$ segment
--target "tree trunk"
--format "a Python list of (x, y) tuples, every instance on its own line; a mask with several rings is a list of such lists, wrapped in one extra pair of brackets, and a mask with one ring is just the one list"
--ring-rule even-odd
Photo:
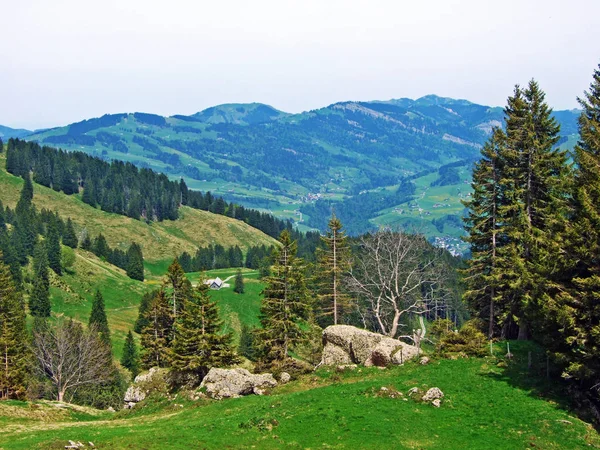
[(524, 319), (520, 319), (518, 324), (519, 330), (517, 339), (520, 340), (528, 340), (529, 338), (528, 328), (528, 324)]

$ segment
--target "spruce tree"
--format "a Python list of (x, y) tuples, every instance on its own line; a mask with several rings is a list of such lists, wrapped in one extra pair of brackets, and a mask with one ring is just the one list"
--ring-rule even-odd
[(133, 279), (140, 281), (144, 281), (144, 275), (143, 256), (141, 247), (137, 243), (133, 242), (130, 246), (127, 252), (127, 264), (126, 271), (128, 276)]
[(100, 335), (102, 342), (109, 346), (111, 345), (110, 336), (110, 332), (107, 318), (105, 310), (105, 303), (101, 292), (97, 290), (92, 303), (92, 307), (88, 323), (89, 327), (95, 327), (95, 329)]
[(6, 230), (0, 232), (0, 252), (2, 252), (2, 256), (1, 260), (9, 267), (15, 287), (19, 290), (21, 290), (23, 281), (21, 266), (19, 261), (8, 231)]
[(279, 240), (281, 246), (275, 250), (272, 274), (265, 279), (266, 285), (262, 293), (263, 299), (261, 305), (261, 319), (262, 329), (259, 333), (260, 360), (266, 365), (288, 358), (293, 347), (304, 339), (303, 332), (299, 322), (308, 317), (308, 296), (303, 272), (302, 260), (296, 257), (297, 245), (292, 239), (288, 230), (284, 230), (281, 234)]
[(502, 219), (500, 213), (503, 203), (503, 196), (500, 187), (500, 179), (502, 175), (502, 163), (500, 154), (504, 143), (504, 134), (501, 129), (495, 129), (487, 143), (482, 148), (480, 161), (476, 163), (472, 175), (473, 194), (470, 200), (463, 202), (468, 211), (468, 215), (464, 219), (468, 237), (464, 239), (470, 244), (471, 258), (467, 260), (468, 268), (464, 271), (465, 275), (464, 280), (466, 287), (465, 297), (471, 308), (488, 326), (488, 338), (493, 338), (497, 322), (498, 311), (495, 305), (501, 298), (499, 270), (501, 266), (498, 249), (502, 245), (501, 232)]
[(56, 224), (54, 220), (50, 220), (48, 227), (46, 239), (46, 247), (49, 267), (58, 275), (62, 275), (61, 262), (61, 250), (60, 239)]
[(163, 283), (164, 288), (169, 290), (169, 298), (172, 308), (172, 314), (174, 319), (176, 319), (178, 314), (184, 305), (184, 301), (190, 295), (192, 288), (191, 284), (187, 278), (177, 258), (175, 258), (169, 267)]
[(64, 245), (74, 249), (77, 248), (78, 241), (71, 218), (68, 218), (65, 227), (64, 233), (62, 239)]
[(560, 243), (556, 238), (562, 234), (567, 207), (568, 182), (570, 175), (566, 152), (555, 148), (558, 141), (560, 127), (552, 116), (552, 111), (545, 102), (545, 94), (533, 79), (523, 91), (517, 87), (507, 109), (505, 146), (503, 152), (505, 168), (500, 184), (507, 201), (502, 208), (504, 233), (508, 242), (500, 251), (505, 260), (511, 262), (503, 267), (502, 275), (507, 287), (504, 295), (508, 302), (508, 314), (515, 317), (519, 326), (519, 338), (527, 338), (529, 323), (536, 320), (541, 307), (540, 302), (546, 281), (551, 277), (555, 259), (560, 256)]
[(211, 367), (221, 367), (233, 364), (238, 361), (231, 342), (232, 334), (221, 334), (222, 322), (219, 318), (217, 304), (210, 299), (209, 288), (206, 284), (200, 283), (195, 291), (188, 297), (183, 300), (185, 304), (175, 323), (175, 329), (171, 355), (171, 366), (173, 370), (181, 374), (197, 376), (203, 378)]
[(234, 288), (234, 292), (239, 294), (243, 294), (245, 290), (244, 285), (244, 281), (242, 272), (239, 268), (236, 273), (235, 280)]
[(564, 377), (577, 379), (585, 388), (600, 384), (600, 304), (598, 294), (600, 290), (600, 66), (594, 72), (590, 88), (579, 101), (582, 111), (579, 120), (580, 139), (574, 151), (575, 173), (574, 194), (572, 200), (573, 215), (564, 234), (567, 245), (567, 258), (562, 257), (554, 261), (563, 272), (552, 278), (554, 285), (546, 291), (542, 304), (544, 324), (541, 334), (554, 359), (564, 367)]
[(159, 290), (152, 300), (144, 316), (148, 324), (142, 331), (141, 336), (141, 345), (142, 349), (141, 358), (141, 362), (142, 368), (148, 369), (152, 367), (168, 367), (173, 328), (173, 319), (167, 297), (164, 290)]
[(317, 272), (317, 278), (319, 282), (319, 298), (321, 310), (323, 315), (332, 316), (333, 324), (337, 325), (341, 319), (344, 312), (348, 312), (350, 301), (349, 297), (341, 290), (341, 284), (343, 273), (351, 267), (349, 263), (350, 253), (347, 239), (340, 220), (333, 214), (328, 223), (328, 229), (326, 235), (321, 237), (321, 241), (323, 245), (317, 252), (317, 259), (318, 263)]
[(35, 245), (33, 260), (33, 267), (34, 275), (32, 291), (29, 300), (29, 309), (32, 316), (41, 318), (50, 317), (51, 309), (49, 287), (49, 279), (47, 253), (44, 243), (39, 242)]
[(16, 223), (13, 231), (20, 242), (17, 250), (21, 252), (19, 258), (23, 264), (25, 258), (32, 255), (36, 240), (37, 232), (37, 223), (35, 211), (32, 203), (33, 195), (33, 186), (28, 172), (24, 177), (24, 184), (18, 201), (15, 209)]
[(29, 355), (25, 313), (23, 305), (23, 300), (12, 280), (12, 276), (8, 267), (2, 261), (2, 255), (0, 252), (0, 399), (15, 398), (21, 397), (25, 391), (25, 384), (28, 371), (28, 365)]
[(123, 347), (122, 357), (120, 361), (122, 366), (129, 370), (132, 375), (132, 379), (136, 379), (135, 378), (139, 372), (139, 357), (137, 347), (133, 335), (131, 331), (129, 331)]
[(146, 315), (147, 310), (149, 309), (150, 305), (154, 298), (158, 293), (158, 291), (152, 291), (144, 294), (141, 299), (138, 312), (138, 317), (135, 323), (134, 328), (134, 332), (141, 334), (143, 329), (149, 324), (148, 319)]
[(109, 248), (107, 242), (105, 238), (101, 233), (94, 240), (92, 246), (92, 251), (97, 257), (106, 259), (108, 258), (110, 249)]
[(240, 337), (240, 341), (238, 349), (238, 353), (243, 356), (251, 360), (255, 359), (254, 339), (255, 331), (249, 327), (245, 324), (243, 324), (241, 330)]

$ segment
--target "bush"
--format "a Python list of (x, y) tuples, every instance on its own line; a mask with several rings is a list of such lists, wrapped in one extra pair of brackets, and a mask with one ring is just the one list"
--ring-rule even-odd
[(467, 356), (484, 356), (486, 353), (486, 336), (480, 331), (480, 320), (473, 319), (465, 323), (458, 332), (451, 331), (443, 333), (440, 337), (440, 341), (438, 345), (438, 350), (442, 355), (457, 354), (463, 354)]
[(91, 406), (100, 409), (105, 409), (111, 407), (117, 410), (122, 408), (124, 403), (123, 399), (128, 386), (128, 375), (123, 374), (121, 371), (115, 368), (112, 377), (108, 382), (98, 385), (83, 386), (77, 389), (69, 400), (73, 403), (82, 405)]

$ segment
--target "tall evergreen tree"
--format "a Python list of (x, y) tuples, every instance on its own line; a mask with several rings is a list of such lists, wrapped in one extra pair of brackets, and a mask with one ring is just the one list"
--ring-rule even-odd
[(71, 218), (68, 218), (66, 223), (62, 241), (64, 245), (74, 249), (77, 248), (78, 241)]
[(243, 294), (245, 290), (244, 286), (244, 282), (243, 275), (241, 271), (241, 269), (238, 269), (236, 273), (234, 287), (234, 292), (239, 294)]
[(251, 360), (254, 360), (255, 356), (254, 341), (255, 331), (249, 327), (245, 324), (243, 324), (241, 330), (240, 337), (240, 341), (239, 345), (238, 350), (239, 355), (243, 356)]
[(49, 267), (58, 275), (62, 275), (61, 260), (61, 252), (60, 239), (55, 220), (51, 220), (48, 224), (47, 234), (46, 239), (46, 247)]
[(100, 258), (108, 259), (110, 249), (105, 238), (101, 233), (94, 240), (92, 246), (92, 250), (94, 254)]
[(29, 354), (25, 312), (22, 298), (12, 280), (12, 276), (8, 267), (2, 261), (2, 255), (0, 252), (0, 399), (15, 398), (22, 396), (25, 391), (25, 382), (27, 373)]
[(33, 269), (34, 273), (33, 286), (29, 301), (30, 314), (35, 317), (50, 317), (51, 309), (49, 289), (49, 279), (47, 253), (44, 243), (39, 242), (35, 245), (33, 260)]
[(122, 357), (120, 361), (122, 366), (129, 370), (132, 375), (132, 379), (136, 379), (135, 378), (139, 372), (139, 357), (137, 347), (133, 335), (131, 331), (129, 331), (123, 347)]
[(109, 346), (111, 345), (110, 336), (110, 332), (107, 318), (105, 310), (105, 303), (101, 292), (97, 290), (92, 303), (92, 307), (88, 323), (89, 327), (95, 326), (95, 328), (99, 333), (102, 342)]
[(16, 222), (13, 232), (19, 241), (19, 245), (15, 248), (20, 252), (19, 258), (22, 262), (28, 256), (32, 255), (36, 240), (37, 232), (37, 223), (35, 211), (32, 203), (33, 195), (33, 186), (28, 171), (24, 178), (24, 184), (18, 201), (15, 210)]
[(265, 279), (266, 285), (262, 293), (263, 297), (261, 305), (261, 323), (263, 327), (259, 334), (260, 358), (263, 363), (268, 364), (278, 361), (282, 361), (289, 357), (290, 351), (295, 345), (301, 342), (304, 336), (299, 322), (308, 317), (308, 297), (302, 264), (302, 260), (296, 257), (297, 243), (291, 239), (289, 231), (285, 230), (281, 234), (279, 240), (281, 246), (275, 250), (272, 274)]
[(142, 331), (141, 336), (141, 343), (142, 351), (141, 358), (142, 368), (148, 369), (152, 367), (168, 367), (169, 363), (173, 326), (173, 319), (167, 297), (164, 290), (159, 290), (151, 302), (146, 312), (145, 317), (148, 324)]
[(19, 261), (8, 231), (6, 230), (0, 232), (0, 252), (4, 255), (0, 259), (9, 267), (15, 287), (19, 290), (21, 290), (23, 280), (21, 266)]
[(579, 101), (582, 111), (579, 120), (580, 139), (574, 151), (574, 160), (576, 164), (574, 190), (572, 202), (573, 216), (569, 222), (570, 226), (564, 234), (568, 250), (567, 257), (558, 258), (555, 262), (561, 270), (558, 276), (553, 277), (554, 286), (545, 293), (543, 307), (544, 326), (541, 334), (544, 338), (544, 343), (550, 350), (556, 361), (564, 367), (564, 376), (578, 380), (584, 386), (588, 387), (600, 384), (600, 299), (599, 295), (600, 289), (600, 66), (594, 72), (590, 88)]
[(141, 281), (145, 280), (144, 279), (144, 275), (143, 256), (141, 247), (137, 243), (133, 242), (130, 246), (127, 252), (127, 266), (126, 271), (128, 276), (133, 279)]
[(334, 214), (332, 214), (326, 235), (321, 237), (323, 247), (318, 250), (318, 257), (317, 278), (319, 281), (319, 294), (320, 306), (323, 314), (332, 316), (333, 320), (333, 324), (337, 325), (341, 319), (343, 313), (347, 312), (350, 302), (350, 298), (341, 290), (341, 282), (343, 273), (349, 269), (350, 252), (346, 236), (340, 221)]
[(146, 313), (150, 306), (150, 305), (154, 298), (159, 292), (155, 290), (156, 291), (147, 292), (142, 296), (139, 307), (138, 313), (138, 317), (134, 325), (134, 332), (141, 334), (143, 329), (149, 324), (148, 319)]
[(533, 79), (524, 91), (517, 87), (513, 99), (509, 99), (506, 122), (506, 141), (504, 150), (505, 170), (500, 183), (507, 200), (502, 209), (504, 220), (503, 230), (509, 243), (500, 251), (510, 263), (503, 268), (503, 276), (506, 281), (505, 298), (510, 299), (508, 309), (519, 325), (519, 338), (527, 337), (528, 322), (535, 321), (540, 308), (540, 301), (546, 280), (552, 275), (553, 262), (561, 253), (561, 244), (556, 238), (562, 234), (563, 218), (567, 212), (567, 197), (570, 174), (566, 152), (555, 148), (558, 141), (560, 127), (552, 116), (552, 111), (545, 102), (545, 94)]
[(172, 314), (174, 319), (176, 319), (178, 314), (183, 307), (185, 299), (189, 297), (192, 291), (192, 287), (183, 270), (177, 258), (175, 258), (169, 267), (163, 284), (164, 287), (169, 290), (169, 297), (172, 308)]
[(501, 226), (503, 222), (500, 213), (503, 203), (503, 196), (500, 187), (500, 179), (502, 175), (502, 163), (500, 153), (504, 144), (504, 133), (499, 129), (495, 129), (488, 141), (482, 149), (480, 161), (475, 164), (472, 176), (473, 195), (470, 200), (463, 203), (468, 210), (468, 215), (464, 218), (465, 226), (468, 236), (465, 240), (469, 243), (472, 256), (467, 262), (468, 267), (465, 271), (465, 283), (467, 290), (464, 295), (472, 310), (476, 312), (488, 325), (488, 336), (490, 340), (494, 335), (498, 316), (495, 304), (501, 298), (499, 268), (500, 268), (498, 248), (502, 245)]
[(238, 361), (231, 342), (232, 338), (231, 334), (221, 334), (222, 322), (219, 318), (218, 309), (216, 303), (211, 301), (209, 294), (209, 288), (205, 283), (200, 283), (195, 291), (188, 297), (184, 299), (185, 304), (176, 321), (171, 356), (171, 367), (177, 372), (184, 374), (193, 374), (202, 378), (211, 367), (220, 367), (233, 364)]

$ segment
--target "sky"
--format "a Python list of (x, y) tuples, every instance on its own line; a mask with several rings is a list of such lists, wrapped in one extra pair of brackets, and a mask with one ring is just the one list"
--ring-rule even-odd
[(348, 100), (384, 100), (403, 97), (416, 98), (430, 94), (463, 99), (486, 105), (503, 106), (516, 83), (523, 85), (535, 77), (547, 95), (547, 102), (555, 109), (577, 108), (576, 98), (588, 88), (594, 71), (600, 62), (600, 0), (476, 0), (424, 0), (416, 1), (394, 0), (217, 0), (101, 0), (0, 0), (0, 125), (31, 129), (63, 125), (108, 113), (141, 111), (163, 115), (190, 114), (221, 103), (262, 102), (288, 112), (301, 112)]

